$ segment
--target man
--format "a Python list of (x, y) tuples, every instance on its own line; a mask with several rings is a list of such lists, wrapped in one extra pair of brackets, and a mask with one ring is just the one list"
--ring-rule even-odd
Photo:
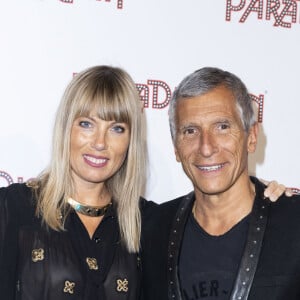
[(264, 197), (264, 185), (248, 174), (248, 153), (254, 153), (257, 144), (258, 126), (255, 118), (250, 97), (246, 88), (239, 78), (232, 74), (216, 68), (203, 68), (186, 77), (179, 85), (172, 97), (169, 114), (171, 131), (177, 161), (181, 163), (184, 171), (192, 182), (194, 189), (192, 193), (156, 207), (146, 208), (142, 242), (143, 254), (143, 289), (144, 299), (151, 300), (183, 299), (187, 300), (210, 299), (293, 300), (300, 299), (300, 196), (295, 196), (288, 200), (283, 196), (275, 203)]

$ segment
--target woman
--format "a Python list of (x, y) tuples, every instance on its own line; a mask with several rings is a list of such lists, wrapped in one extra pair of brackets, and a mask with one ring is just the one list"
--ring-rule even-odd
[(122, 69), (105, 66), (96, 66), (77, 74), (66, 89), (57, 113), (54, 129), (52, 155), (50, 165), (37, 179), (26, 184), (16, 184), (0, 189), (0, 290), (1, 300), (20, 299), (24, 300), (35, 299), (139, 299), (140, 261), (138, 256), (141, 224), (138, 203), (144, 186), (145, 156), (146, 150), (140, 99), (134, 83), (128, 74)]

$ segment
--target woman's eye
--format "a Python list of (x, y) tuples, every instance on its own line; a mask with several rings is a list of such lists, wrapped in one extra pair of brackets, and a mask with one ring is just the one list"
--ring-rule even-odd
[(87, 121), (81, 121), (79, 122), (79, 126), (80, 126), (84, 128), (90, 128), (91, 126), (91, 122)]
[(117, 133), (121, 133), (125, 132), (125, 127), (120, 125), (115, 125), (117, 126), (113, 126), (112, 129), (113, 131)]

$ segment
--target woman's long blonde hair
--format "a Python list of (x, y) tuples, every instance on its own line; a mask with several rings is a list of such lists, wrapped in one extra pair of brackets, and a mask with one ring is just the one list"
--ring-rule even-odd
[(37, 213), (42, 216), (45, 223), (54, 230), (63, 230), (65, 218), (68, 212), (68, 206), (65, 199), (74, 193), (74, 183), (71, 176), (70, 157), (70, 138), (72, 125), (75, 119), (81, 116), (88, 116), (92, 110), (96, 108), (101, 119), (128, 123), (130, 130), (130, 141), (126, 159), (120, 169), (105, 183), (112, 196), (117, 208), (120, 232), (122, 241), (130, 252), (137, 252), (140, 244), (141, 220), (139, 205), (139, 197), (143, 193), (145, 185), (146, 153), (145, 123), (141, 102), (135, 85), (128, 73), (119, 68), (108, 66), (94, 66), (76, 75), (66, 89), (58, 109), (54, 126), (52, 155), (49, 167), (38, 177), (39, 184)]

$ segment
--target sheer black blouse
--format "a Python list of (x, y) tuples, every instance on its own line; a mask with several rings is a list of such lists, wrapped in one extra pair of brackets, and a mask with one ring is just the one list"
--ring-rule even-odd
[(98, 299), (131, 300), (138, 299), (140, 282), (140, 262), (138, 254), (129, 253), (120, 242), (118, 224), (115, 210), (113, 206), (107, 211), (102, 221), (91, 239), (76, 213), (70, 213), (67, 218), (65, 226), (66, 230), (58, 232), (45, 227), (39, 218), (35, 217), (35, 201), (31, 189), (24, 184), (14, 184), (8, 187), (0, 189), (0, 294), (2, 300), (15, 300), (19, 299), (26, 300), (38, 299), (49, 300), (77, 299), (94, 300)]

